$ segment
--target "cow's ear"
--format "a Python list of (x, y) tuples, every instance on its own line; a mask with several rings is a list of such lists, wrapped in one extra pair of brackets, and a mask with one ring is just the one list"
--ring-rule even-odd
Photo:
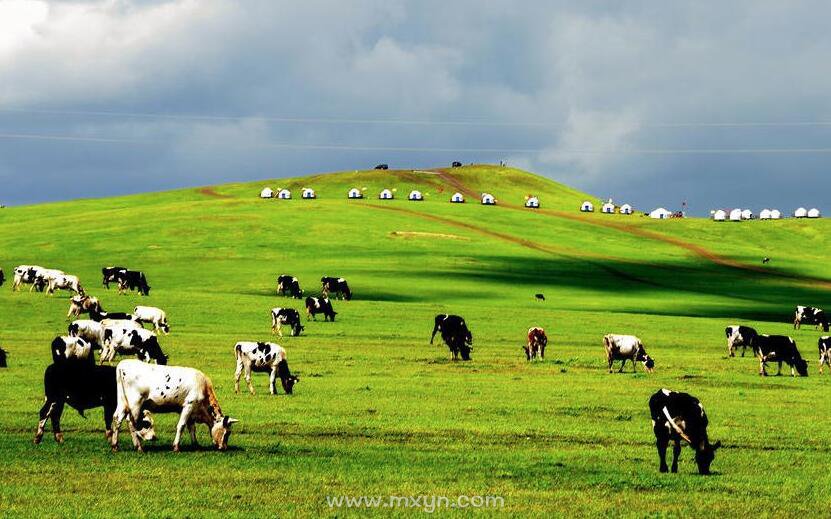
[(239, 420), (227, 416), (225, 417), (224, 418), (224, 424), (226, 427), (231, 425), (231, 424), (239, 422)]

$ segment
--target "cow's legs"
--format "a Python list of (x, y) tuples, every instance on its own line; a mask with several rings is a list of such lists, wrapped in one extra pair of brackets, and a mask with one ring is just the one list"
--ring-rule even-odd
[(778, 370), (776, 376), (781, 376), (782, 361), (780, 359), (778, 362)]
[(668, 468), (666, 462), (666, 452), (669, 440), (669, 435), (665, 427), (654, 423), (653, 430), (656, 437), (656, 443), (659, 459), (659, 470), (662, 474), (668, 472)]
[(540, 360), (544, 360), (545, 345), (541, 345), (540, 348)]
[(273, 327), (273, 331), (277, 334), (279, 338), (283, 339), (282, 328), (282, 321), (278, 319), (274, 328)]
[(174, 452), (180, 452), (180, 442), (182, 433), (187, 424), (191, 414), (193, 408), (193, 404), (186, 403), (183, 407), (180, 416), (176, 429), (176, 434), (174, 439), (173, 448)]
[(252, 384), (251, 379), (251, 370), (250, 365), (246, 365), (244, 370), (245, 372), (244, 376), (245, 376), (246, 383), (251, 395), (255, 395), (255, 390)]
[(274, 395), (276, 392), (276, 382), (277, 370), (275, 365), (270, 372), (269, 381), (269, 390), (271, 395)]
[(613, 372), (613, 358), (607, 353), (608, 372), (611, 373)]
[(192, 445), (197, 446), (198, 444), (196, 433), (196, 425), (193, 421), (189, 421), (187, 425), (188, 429), (191, 439)]
[(745, 355), (746, 350), (747, 346), (746, 344), (742, 344), (742, 350), (741, 357), (744, 357)]
[(761, 355), (759, 356), (760, 362), (760, 376), (767, 376), (766, 367), (766, 363), (764, 358), (765, 357)]
[(678, 461), (681, 451), (681, 446), (680, 439), (675, 439), (673, 447), (673, 457), (671, 469), (671, 473), (677, 473), (678, 469)]
[(618, 373), (622, 373), (623, 372), (626, 360), (627, 359), (623, 358), (621, 363), (620, 370), (619, 368)]
[(128, 412), (126, 408), (123, 408), (120, 402), (113, 414), (112, 432), (111, 441), (111, 447), (113, 452), (118, 451), (118, 437), (123, 419), (127, 416)]
[(239, 381), (243, 370), (243, 366), (242, 362), (238, 359), (234, 376), (234, 388), (235, 393), (239, 393)]
[(34, 441), (35, 444), (39, 444), (42, 440), (44, 432), (45, 425), (50, 416), (55, 409), (57, 403), (47, 399), (39, 412), (39, 419)]

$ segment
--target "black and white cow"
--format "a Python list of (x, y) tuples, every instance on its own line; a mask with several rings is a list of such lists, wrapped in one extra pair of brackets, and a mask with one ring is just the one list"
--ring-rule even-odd
[(135, 315), (123, 312), (107, 312), (102, 310), (99, 305), (99, 308), (91, 308), (89, 311), (90, 319), (100, 322), (107, 320), (130, 320), (135, 321)]
[(179, 452), (181, 436), (186, 426), (189, 431), (193, 444), (197, 444), (196, 423), (203, 423), (209, 428), (212, 440), (217, 449), (222, 451), (227, 449), (232, 424), (239, 421), (223, 414), (210, 379), (201, 371), (186, 367), (154, 365), (131, 359), (121, 361), (116, 368), (116, 408), (113, 414), (113, 432), (111, 440), (112, 451), (118, 451), (118, 436), (121, 424), (126, 417), (129, 421), (133, 444), (139, 452), (143, 451), (140, 437), (136, 432), (144, 423), (141, 412), (146, 411), (163, 413), (176, 412), (180, 414), (173, 446), (174, 452)]
[(94, 364), (93, 344), (78, 336), (59, 336), (53, 340), (51, 346), (52, 357), (54, 363), (79, 361), (90, 364)]
[(627, 360), (631, 361), (634, 373), (636, 370), (636, 362), (642, 362), (647, 372), (653, 372), (654, 368), (654, 361), (646, 352), (641, 340), (635, 336), (629, 335), (607, 334), (603, 339), (608, 365), (609, 373), (612, 373), (613, 362), (617, 360), (621, 360), (621, 366), (618, 372), (622, 372)]
[(286, 394), (292, 394), (294, 385), (299, 381), (299, 377), (290, 374), (285, 349), (275, 343), (265, 342), (238, 342), (235, 346), (236, 367), (235, 374), (235, 392), (239, 393), (239, 382), (242, 372), (250, 392), (253, 396), (255, 392), (251, 382), (251, 372), (270, 372), (269, 389), (271, 395), (276, 394), (276, 378), (279, 377)]
[(277, 281), (277, 291), (279, 295), (289, 295), (296, 299), (301, 299), (303, 292), (300, 286), (299, 281), (296, 277), (289, 275), (279, 275)]
[(795, 311), (794, 324), (794, 329), (799, 329), (802, 324), (815, 325), (815, 329), (822, 325), (822, 331), (829, 332), (829, 321), (824, 311), (819, 308), (803, 306), (797, 306)]
[(76, 275), (62, 274), (57, 274), (48, 278), (47, 287), (47, 294), (54, 294), (55, 290), (68, 290), (80, 295), (84, 295), (84, 290), (80, 283), (79, 279)]
[(102, 268), (102, 282), (103, 286), (109, 289), (110, 283), (118, 283), (126, 278), (126, 274), (128, 270), (126, 267), (115, 266), (111, 266)]
[(277, 335), (281, 338), (283, 337), (282, 330), (283, 325), (289, 326), (291, 329), (291, 336), (299, 336), (304, 328), (300, 323), (300, 314), (296, 309), (288, 308), (280, 308), (279, 307), (271, 309), (272, 325), (272, 333)]
[(72, 337), (79, 337), (92, 344), (94, 349), (99, 349), (103, 348), (104, 336), (104, 327), (100, 322), (89, 319), (74, 320), (68, 327), (68, 334)]
[(70, 306), (67, 315), (67, 319), (74, 317), (78, 317), (82, 314), (89, 313), (92, 308), (99, 312), (102, 310), (98, 298), (79, 294), (74, 296), (70, 300)]
[(741, 356), (745, 357), (745, 351), (748, 347), (752, 347), (752, 341), (758, 334), (755, 329), (746, 326), (738, 325), (733, 325), (726, 327), (725, 332), (727, 340), (727, 345), (728, 355), (734, 358), (737, 347), (742, 346), (742, 351)]
[(800, 376), (808, 376), (807, 363), (801, 356), (798, 350), (795, 342), (791, 337), (785, 336), (760, 334), (754, 340), (752, 346), (755, 355), (759, 358), (760, 364), (760, 376), (767, 376), (766, 365), (767, 361), (774, 361), (778, 363), (778, 369), (777, 376), (781, 375), (781, 369), (783, 361), (791, 367), (791, 373), (793, 377), (797, 371)]
[(438, 314), (434, 320), (434, 327), (431, 336), (430, 344), (432, 344), (436, 333), (440, 332), (443, 340), (450, 350), (453, 360), (457, 360), (461, 354), (462, 360), (471, 360), (470, 353), (472, 350), (472, 335), (464, 319), (458, 315), (444, 314)]
[(330, 294), (335, 294), (345, 300), (351, 300), (352, 294), (347, 282), (344, 278), (338, 277), (331, 277), (323, 276), (321, 280), (322, 291), (323, 297), (329, 297)]
[(41, 287), (45, 287), (45, 280), (38, 275), (45, 268), (34, 265), (20, 265), (14, 268), (12, 291), (17, 291), (22, 284), (34, 285), (30, 288), (35, 288), (35, 285), (39, 283)]
[(143, 296), (148, 296), (151, 287), (148, 284), (145, 274), (140, 271), (135, 271), (127, 270), (123, 278), (118, 281), (118, 293), (123, 294), (127, 292), (136, 290)]
[(681, 440), (686, 441), (695, 451), (695, 460), (700, 474), (705, 475), (709, 474), (711, 464), (715, 457), (715, 451), (721, 446), (721, 442), (710, 444), (707, 431), (708, 419), (703, 407), (698, 399), (686, 393), (676, 392), (665, 389), (661, 389), (650, 397), (649, 406), (660, 464), (659, 469), (662, 473), (668, 472), (666, 460), (666, 450), (671, 439), (674, 443), (671, 473), (677, 473), (678, 467), (678, 459), (681, 452)]
[(136, 306), (132, 315), (134, 320), (141, 323), (147, 323), (152, 324), (156, 333), (161, 331), (167, 335), (169, 333), (170, 329), (166, 313), (159, 308), (147, 306)]
[(827, 364), (831, 370), (831, 336), (823, 336), (818, 339), (819, 361), (819, 373), (823, 375), (823, 367)]
[(101, 361), (112, 361), (116, 353), (129, 355), (133, 355), (145, 362), (155, 361), (159, 365), (167, 365), (168, 358), (163, 352), (158, 342), (157, 336), (152, 331), (141, 328), (136, 329), (123, 326), (109, 326), (104, 328), (104, 350), (101, 355)]
[[(63, 443), (63, 434), (60, 427), (60, 421), (65, 403), (75, 409), (84, 417), (84, 411), (103, 406), (104, 411), (103, 415), (107, 441), (112, 437), (111, 425), (116, 405), (116, 386), (115, 367), (103, 366), (59, 362), (47, 367), (44, 374), (44, 383), (45, 401), (39, 413), (39, 420), (34, 440), (35, 445), (41, 442), (47, 420), (51, 420), (54, 437), (58, 443)], [(142, 428), (136, 433), (147, 439), (153, 439), (155, 435), (151, 416), (145, 415)]]
[(316, 320), (316, 315), (320, 313), (324, 314), (325, 321), (335, 321), (335, 317), (337, 313), (333, 309), (331, 303), (327, 297), (307, 297), (305, 301), (305, 305), (308, 317)]

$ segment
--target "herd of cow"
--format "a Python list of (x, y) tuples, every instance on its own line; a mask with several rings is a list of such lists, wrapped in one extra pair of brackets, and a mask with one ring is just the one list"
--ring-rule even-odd
[[(113, 450), (118, 450), (118, 431), (126, 418), (135, 448), (141, 452), (143, 441), (156, 439), (152, 412), (179, 412), (173, 448), (178, 451), (185, 426), (196, 444), (196, 424), (207, 424), (215, 447), (226, 450), (232, 424), (238, 421), (222, 413), (211, 380), (198, 369), (166, 365), (168, 360), (158, 341), (158, 334), (171, 332), (165, 311), (151, 306), (136, 306), (132, 313), (105, 312), (97, 298), (86, 294), (77, 277), (58, 270), (26, 265), (14, 268), (13, 292), (25, 284), (50, 294), (59, 289), (74, 291), (66, 319), (89, 315), (89, 319), (74, 319), (68, 327), (68, 335), (57, 336), (52, 343), (53, 363), (46, 368), (44, 376), (45, 401), (40, 411), (35, 443), (41, 442), (46, 422), (50, 420), (56, 441), (64, 441), (59, 422), (65, 403), (82, 413), (89, 408), (104, 407), (105, 434)], [(689, 394), (662, 389), (651, 396), (649, 406), (662, 473), (667, 472), (666, 451), (670, 441), (674, 442), (671, 470), (676, 473), (682, 439), (695, 450), (699, 473), (707, 475), (720, 442), (710, 443), (707, 433), (708, 420), (702, 404)], [(725, 329), (729, 357), (734, 357), (738, 348), (750, 348), (760, 363), (760, 375), (767, 376), (766, 363), (778, 362), (780, 375), (783, 361), (791, 367), (791, 375), (808, 376), (807, 364), (791, 337), (761, 334), (749, 326), (731, 325)], [(251, 381), (251, 372), (269, 372), (269, 393), (275, 394), (277, 377), (288, 395), (300, 378), (290, 373), (285, 348), (272, 342), (241, 342), (235, 343), (235, 392), (239, 392), (239, 380), (243, 374), (250, 393), (255, 394)], [(435, 317), (430, 345), (438, 332), (454, 359), (471, 360), (474, 338), (463, 317), (441, 313)], [(639, 361), (649, 373), (656, 367), (639, 338), (631, 335), (607, 334), (602, 338), (610, 374), (615, 361), (621, 361), (619, 373), (630, 360), (634, 372)], [(314, 320), (321, 313), (328, 322), (336, 319), (329, 295), (349, 301), (353, 295), (345, 278), (321, 277), (321, 296), (305, 298), (306, 317)], [(148, 296), (150, 290), (145, 274), (122, 267), (102, 268), (103, 287), (117, 282), (120, 295), (130, 289)], [(295, 337), (304, 330), (298, 310), (279, 307), (271, 309), (272, 333), (282, 337), (282, 326), (287, 326)], [(798, 305), (794, 315), (794, 329), (808, 323), (829, 332), (829, 322), (823, 309)], [(544, 359), (548, 338), (543, 327), (530, 327), (524, 349), (527, 360)], [(301, 299), (304, 293), (296, 276), (280, 275), (277, 281), (277, 294)], [(831, 336), (821, 336), (818, 341), (820, 374), (826, 364), (831, 368)], [(116, 367), (103, 364), (111, 362), (116, 354), (135, 355), (138, 359), (121, 360)], [(94, 351), (100, 349), (100, 364), (95, 364)], [(6, 280), (0, 268), (0, 286)], [(144, 329), (145, 324), (152, 324), (153, 330)]]

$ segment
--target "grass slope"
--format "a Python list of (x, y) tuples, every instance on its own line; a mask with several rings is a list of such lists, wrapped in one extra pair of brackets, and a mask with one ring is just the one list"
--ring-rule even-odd
[[(158, 447), (141, 456), (127, 449), (112, 455), (103, 439), (100, 410), (89, 411), (86, 421), (69, 409), (63, 416), (66, 444), (31, 445), (51, 338), (64, 331), (68, 296), (0, 292), (0, 343), (11, 352), (10, 368), (0, 373), (0, 472), (0, 509), (12, 515), (233, 515), (350, 515), (367, 511), (329, 508), (326, 495), (495, 495), (505, 497), (504, 511), (519, 515), (801, 515), (822, 509), (829, 483), (827, 430), (820, 425), (830, 412), (826, 380), (816, 375), (816, 331), (792, 331), (788, 322), (794, 304), (828, 305), (828, 221), (717, 223), (697, 219), (657, 222), (645, 218), (576, 213), (585, 194), (515, 169), (471, 166), (429, 173), (365, 171), (6, 209), (0, 212), (0, 263), (8, 273), (14, 265), (34, 263), (76, 273), (109, 310), (129, 310), (139, 302), (167, 309), (173, 332), (161, 342), (173, 363), (201, 368), (213, 379), (223, 410), (241, 420), (226, 454), (203, 448), (176, 455), (170, 452), (175, 416), (157, 416)], [(256, 396), (233, 394), (233, 344), (239, 340), (269, 340), (269, 308), (302, 304), (273, 294), (275, 277), (282, 272), (297, 275), (308, 294), (316, 292), (321, 274), (345, 276), (357, 295), (352, 302), (336, 302), (337, 323), (307, 322), (305, 336), (281, 340), (301, 381), (293, 397), (267, 395), (265, 376), (255, 376)], [(684, 449), (680, 475), (659, 475), (646, 403), (650, 394), (663, 386), (700, 396), (711, 418), (711, 437), (725, 442), (713, 466), (717, 476), (697, 477), (690, 449)], [(757, 361), (747, 358), (725, 359), (724, 325), (744, 321), (764, 332), (793, 334), (813, 369), (808, 379), (759, 378)], [(656, 374), (607, 374), (600, 338), (610, 332), (639, 334), (657, 363)], [(446, 347), (427, 344), (434, 314), (454, 312), (467, 318), (476, 340), (472, 363), (450, 363)], [(150, 297), (118, 296), (99, 287), (101, 266), (120, 263), (146, 272), (153, 287)], [(520, 350), (528, 326), (543, 325), (551, 336), (547, 361), (529, 364)], [(317, 189), (318, 200), (263, 201), (256, 196), (262, 186)], [(486, 190), (501, 202), (495, 207), (481, 207), (475, 197)], [(384, 187), (397, 189), (397, 200), (379, 202), (374, 195)], [(540, 196), (540, 211), (521, 208), (525, 195)], [(413, 187), (427, 193), (424, 203), (402, 200)], [(455, 190), (474, 197), (466, 205), (447, 203)], [(367, 188), (365, 200), (346, 200), (347, 189)], [(533, 301), (535, 292), (545, 292), (546, 303)], [(210, 441), (204, 429), (198, 431), (203, 445)], [(764, 254), (774, 259), (761, 269)]]

